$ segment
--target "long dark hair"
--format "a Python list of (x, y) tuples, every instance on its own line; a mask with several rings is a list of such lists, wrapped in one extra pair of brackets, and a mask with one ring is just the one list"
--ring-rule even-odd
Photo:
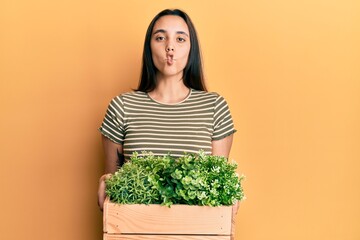
[(190, 36), (190, 50), (187, 64), (183, 71), (183, 81), (186, 87), (191, 88), (198, 90), (207, 91), (204, 80), (202, 65), (200, 48), (195, 28), (190, 18), (186, 13), (181, 10), (177, 9), (165, 9), (156, 15), (148, 27), (145, 38), (144, 45), (142, 61), (142, 65), (141, 78), (137, 89), (138, 91), (149, 92), (155, 89), (157, 84), (156, 79), (156, 72), (157, 70), (153, 62), (152, 58), (152, 54), (150, 44), (153, 28), (157, 20), (162, 17), (168, 15), (172, 15), (181, 17), (186, 23), (188, 27)]

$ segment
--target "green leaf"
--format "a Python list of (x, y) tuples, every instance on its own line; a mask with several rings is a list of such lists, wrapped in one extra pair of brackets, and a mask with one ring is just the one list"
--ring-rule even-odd
[(169, 155), (163, 156), (155, 156), (150, 152), (134, 153), (131, 157), (131, 161), (125, 163), (110, 179), (106, 180), (106, 192), (112, 202), (129, 204), (133, 203), (152, 204), (162, 204), (168, 206), (175, 204), (204, 205), (214, 206), (225, 205), (232, 205), (238, 200), (243, 199), (244, 195), (241, 182), (244, 178), (243, 176), (239, 177), (236, 172), (237, 165), (233, 163), (228, 163), (226, 158), (217, 156), (207, 155), (202, 151), (197, 154), (186, 154), (179, 158), (175, 158)]

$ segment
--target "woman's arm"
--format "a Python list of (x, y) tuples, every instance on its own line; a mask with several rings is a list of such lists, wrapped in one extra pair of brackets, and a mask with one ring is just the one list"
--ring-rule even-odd
[(212, 141), (212, 155), (219, 156), (223, 156), (227, 158), (229, 157), (230, 152), (233, 140), (233, 134), (231, 135), (226, 137), (220, 140)]
[[(233, 138), (233, 134), (220, 140), (214, 141), (212, 141), (212, 155), (219, 156), (223, 156), (227, 158), (229, 157), (229, 154), (231, 149)], [(233, 205), (232, 210), (233, 216), (232, 221), (233, 226), (235, 223), (235, 215), (237, 214), (239, 207), (239, 203), (238, 201)], [(232, 234), (235, 234), (233, 231)]]
[(120, 165), (122, 164), (123, 159), (120, 159), (120, 155), (122, 155), (123, 151), (123, 147), (121, 144), (117, 144), (112, 141), (108, 138), (103, 135), (102, 136), (102, 141), (105, 154), (105, 174), (108, 173), (115, 173)]
[(119, 165), (121, 165), (123, 160), (121, 157), (123, 149), (123, 146), (120, 144), (116, 144), (106, 137), (102, 135), (103, 149), (104, 147), (105, 157), (105, 174), (101, 177), (99, 181), (98, 196), (98, 204), (101, 210), (103, 209), (103, 205), (106, 197), (105, 190), (106, 186), (105, 184), (105, 180), (109, 178), (111, 174), (115, 173)]

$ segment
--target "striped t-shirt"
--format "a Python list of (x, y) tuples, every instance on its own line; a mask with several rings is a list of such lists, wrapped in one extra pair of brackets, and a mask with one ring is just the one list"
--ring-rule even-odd
[(119, 144), (123, 144), (123, 148), (125, 159), (128, 160), (134, 151), (138, 152), (140, 156), (143, 151), (150, 151), (156, 155), (163, 155), (170, 154), (175, 157), (181, 156), (185, 153), (196, 153), (201, 149), (207, 154), (211, 154), (212, 150), (212, 140), (219, 140), (234, 133), (235, 131), (232, 118), (227, 104), (224, 98), (215, 93), (208, 92), (191, 89), (190, 93), (186, 99), (179, 103), (175, 104), (166, 104), (160, 103), (152, 99), (147, 93), (139, 91), (125, 93), (112, 99), (109, 105), (105, 116), (101, 126), (99, 129), (102, 134), (114, 142)]

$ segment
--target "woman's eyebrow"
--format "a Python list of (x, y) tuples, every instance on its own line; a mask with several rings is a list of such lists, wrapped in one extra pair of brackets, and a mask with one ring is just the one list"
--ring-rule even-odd
[(177, 31), (178, 34), (182, 34), (187, 36), (188, 38), (189, 36), (186, 32), (182, 31)]
[(160, 32), (161, 33), (165, 33), (167, 32), (163, 29), (159, 29), (155, 31), (154, 31), (153, 35), (154, 35)]
[[(155, 31), (154, 31), (153, 35), (157, 34), (158, 33), (166, 33), (167, 31), (163, 29), (159, 29)], [(182, 34), (187, 36), (188, 38), (189, 36), (186, 32), (182, 31), (178, 31), (175, 33), (180, 34)]]

